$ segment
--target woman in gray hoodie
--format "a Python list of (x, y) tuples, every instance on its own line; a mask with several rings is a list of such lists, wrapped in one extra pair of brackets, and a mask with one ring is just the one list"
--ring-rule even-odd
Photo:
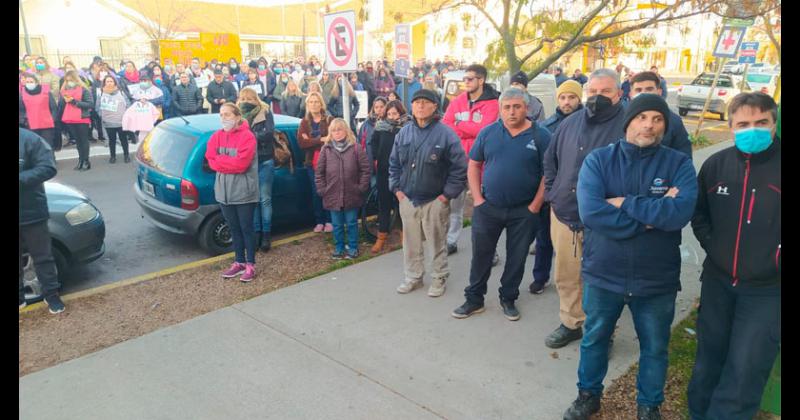
[(110, 156), (109, 163), (116, 163), (116, 143), (118, 138), (123, 150), (125, 164), (130, 162), (128, 142), (128, 136), (122, 129), (122, 123), (123, 115), (127, 109), (130, 103), (125, 93), (118, 86), (115, 77), (108, 75), (103, 78), (103, 83), (96, 101), (96, 110), (101, 119), (103, 127), (108, 135), (108, 144), (110, 151)]

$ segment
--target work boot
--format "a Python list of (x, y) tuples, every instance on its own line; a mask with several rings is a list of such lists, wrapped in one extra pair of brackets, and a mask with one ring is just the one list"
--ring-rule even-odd
[(652, 407), (648, 406), (638, 405), (637, 412), (637, 420), (661, 420), (661, 416), (660, 411), (658, 406)]
[(582, 328), (572, 329), (568, 328), (562, 324), (546, 338), (546, 346), (550, 348), (560, 348), (565, 346), (571, 342), (576, 340), (582, 338)]
[(388, 237), (388, 233), (383, 232), (379, 232), (375, 243), (371, 249), (371, 253), (376, 253), (380, 252), (383, 248), (385, 242)]
[(507, 319), (511, 321), (516, 321), (520, 319), (520, 314), (518, 310), (517, 310), (513, 301), (502, 301), (502, 299), (500, 303), (504, 314)]
[(580, 390), (578, 397), (572, 404), (565, 413), (563, 419), (566, 420), (589, 420), (591, 415), (598, 412), (600, 409), (600, 405), (601, 396), (592, 394), (587, 391)]

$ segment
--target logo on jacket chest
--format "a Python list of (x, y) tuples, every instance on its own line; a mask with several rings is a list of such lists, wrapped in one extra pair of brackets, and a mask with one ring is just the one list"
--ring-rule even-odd
[(661, 178), (655, 178), (652, 183), (649, 189), (650, 194), (657, 195), (664, 195), (669, 189), (668, 180)]
[(730, 195), (728, 192), (728, 187), (723, 185), (718, 185), (720, 186), (717, 186), (716, 194), (719, 195), (729, 196)]

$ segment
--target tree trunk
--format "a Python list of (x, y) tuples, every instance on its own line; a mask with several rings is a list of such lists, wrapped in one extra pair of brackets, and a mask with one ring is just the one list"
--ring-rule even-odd
[(516, 54), (515, 47), (513, 40), (510, 40), (505, 37), (503, 37), (504, 46), (505, 50), (506, 58), (509, 68), (509, 74), (512, 75), (516, 74), (521, 68), (521, 64)]

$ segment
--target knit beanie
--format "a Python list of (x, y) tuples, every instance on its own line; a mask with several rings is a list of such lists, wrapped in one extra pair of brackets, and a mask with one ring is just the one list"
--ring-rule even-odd
[(527, 76), (523, 71), (519, 71), (519, 72), (512, 76), (510, 82), (511, 83), (517, 83), (522, 84), (522, 85), (527, 87), (529, 81)]
[(668, 131), (668, 126), (670, 114), (669, 108), (665, 100), (660, 95), (643, 93), (638, 95), (631, 101), (627, 105), (625, 114), (623, 131), (626, 131), (629, 124), (639, 114), (646, 111), (655, 111), (659, 112), (663, 115), (665, 127), (664, 132)]
[(560, 85), (557, 89), (556, 100), (563, 93), (572, 93), (576, 95), (579, 99), (582, 98), (583, 87), (577, 81), (571, 80), (567, 80)]

